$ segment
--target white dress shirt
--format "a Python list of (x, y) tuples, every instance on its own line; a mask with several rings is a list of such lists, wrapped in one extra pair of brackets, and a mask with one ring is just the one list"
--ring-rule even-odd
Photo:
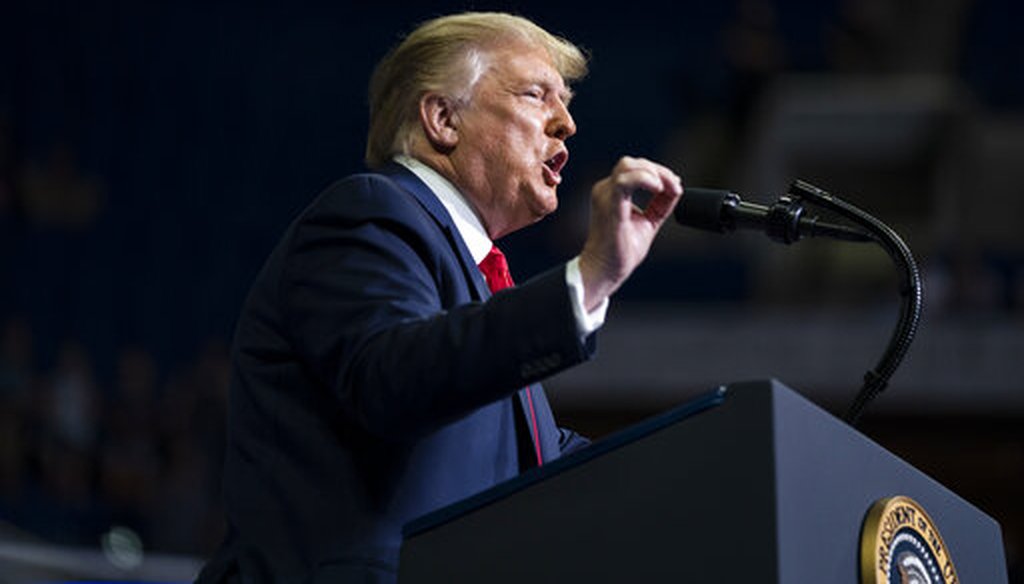
[[(475, 263), (479, 264), (491, 250), (493, 243), (489, 238), (479, 217), (465, 196), (447, 179), (430, 167), (416, 159), (402, 155), (397, 155), (394, 160), (411, 171), (426, 184), (442, 203), (451, 217), (459, 234), (468, 248)], [(593, 311), (587, 312), (583, 303), (584, 292), (578, 256), (567, 263), (565, 274), (573, 310), (579, 334), (584, 337), (595, 331), (603, 325), (609, 303), (607, 298)]]

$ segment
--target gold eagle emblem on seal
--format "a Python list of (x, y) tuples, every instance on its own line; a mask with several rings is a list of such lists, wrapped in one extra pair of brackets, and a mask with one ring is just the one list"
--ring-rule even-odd
[(861, 534), (860, 564), (861, 584), (959, 584), (955, 567), (949, 551), (935, 523), (920, 504), (907, 496), (893, 496), (876, 501), (866, 515)]

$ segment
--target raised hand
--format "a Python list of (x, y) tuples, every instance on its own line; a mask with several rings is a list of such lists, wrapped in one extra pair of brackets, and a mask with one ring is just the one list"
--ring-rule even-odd
[[(595, 183), (592, 191), (589, 233), (580, 257), (580, 270), (584, 287), (584, 305), (588, 311), (596, 308), (622, 284), (647, 255), (654, 238), (663, 223), (672, 213), (683, 192), (683, 188), (680, 177), (664, 166), (643, 158), (622, 157), (617, 163), (609, 176)], [(652, 196), (645, 208), (641, 209), (633, 201), (633, 195), (638, 190), (648, 191)]]

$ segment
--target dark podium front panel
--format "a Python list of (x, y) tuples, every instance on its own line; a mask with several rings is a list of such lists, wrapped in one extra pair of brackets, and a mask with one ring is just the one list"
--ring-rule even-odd
[(731, 385), (452, 506), (407, 524), (398, 578), (402, 584), (469, 582), (656, 582), (859, 583), (860, 533), (866, 512), (876, 500), (901, 494), (920, 502), (938, 526), (952, 555), (961, 583), (999, 584), (1007, 581), (999, 524), (947, 489), (783, 385), (773, 381)]

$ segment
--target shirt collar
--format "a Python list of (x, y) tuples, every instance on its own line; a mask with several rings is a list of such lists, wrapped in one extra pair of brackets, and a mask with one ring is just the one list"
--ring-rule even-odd
[(456, 229), (466, 245), (474, 261), (478, 264), (487, 256), (493, 245), (482, 223), (465, 197), (452, 183), (432, 168), (420, 161), (411, 157), (399, 154), (394, 157), (395, 162), (405, 167), (423, 181), (443, 205), (453, 220)]

